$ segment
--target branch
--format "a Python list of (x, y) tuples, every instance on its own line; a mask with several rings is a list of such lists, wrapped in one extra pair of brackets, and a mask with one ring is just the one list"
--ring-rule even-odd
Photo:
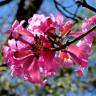
[(30, 17), (32, 17), (34, 13), (36, 13), (39, 9), (41, 5), (43, 2), (43, 0), (31, 0), (27, 1), (29, 2), (29, 4), (27, 8), (23, 8), (25, 7), (25, 0), (20, 0), (20, 3), (18, 5), (18, 10), (17, 11), (16, 18), (18, 21), (25, 20), (27, 21)]
[(18, 6), (17, 14), (16, 15), (16, 19), (20, 21), (22, 19), (20, 18), (24, 7), (25, 1), (26, 0), (20, 0), (20, 2)]
[[(68, 7), (67, 8), (65, 6), (61, 5), (58, 1), (54, 0), (54, 4), (55, 4), (55, 6), (60, 13), (63, 14), (66, 18), (70, 18), (76, 21), (77, 23), (78, 19), (83, 20), (83, 18), (77, 15), (77, 12), (80, 6), (78, 6), (76, 10), (75, 13), (70, 12), (69, 10), (67, 9)], [(72, 16), (69, 16), (64, 13), (64, 10), (67, 13)], [(62, 8), (62, 10), (60, 8)], [(62, 10), (63, 10), (63, 11)]]
[(0, 6), (2, 6), (11, 2), (12, 1), (14, 0), (7, 0), (5, 1), (0, 2)]
[(59, 47), (51, 49), (54, 51), (58, 51), (64, 49), (68, 46), (77, 41), (81, 39), (90, 33), (94, 30), (96, 29), (96, 26), (94, 26), (94, 27), (90, 29), (90, 30), (78, 37), (71, 41), (65, 42), (67, 43)]
[(82, 7), (84, 7), (91, 10), (91, 11), (96, 12), (96, 8), (93, 7), (89, 5), (86, 1), (87, 0), (83, 0), (83, 2), (79, 0), (76, 0), (75, 2), (80, 5), (82, 5)]
[(75, 21), (76, 23), (78, 20), (72, 17), (65, 14), (57, 5), (55, 1), (55, 0), (54, 1), (54, 3), (57, 10), (63, 15), (67, 18), (69, 18)]

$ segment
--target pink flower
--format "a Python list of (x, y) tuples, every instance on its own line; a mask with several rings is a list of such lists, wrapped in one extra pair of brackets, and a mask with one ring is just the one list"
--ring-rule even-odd
[[(43, 21), (41, 20), (42, 16), (40, 14), (40, 18), (34, 17), (33, 17), (31, 21), (29, 19), (29, 23), (38, 22), (41, 24), (39, 25), (34, 24), (31, 26), (31, 23), (26, 29), (22, 27), (23, 22), (22, 22), (19, 24), (18, 20), (17, 22), (16, 20), (12, 27), (9, 31), (9, 36), (11, 36), (11, 40), (9, 37), (7, 44), (4, 44), (2, 48), (4, 59), (5, 63), (9, 65), (10, 68), (13, 75), (19, 76), (25, 78), (25, 80), (28, 80), (35, 83), (43, 83), (43, 79), (41, 75), (43, 75), (43, 77), (47, 76), (50, 73), (54, 73), (54, 71), (52, 71), (52, 65), (54, 65), (53, 60), (55, 56), (55, 51), (45, 50), (43, 49), (43, 45), (46, 48), (51, 48), (53, 46), (50, 42), (50, 41), (47, 36), (49, 36), (52, 31), (54, 28), (54, 33), (55, 31), (55, 23), (52, 19), (51, 17), (45, 17), (47, 18)], [(49, 33), (47, 34), (43, 34), (38, 35), (39, 32), (34, 32), (35, 29), (33, 29), (37, 27), (35, 26), (39, 27), (36, 30), (40, 31), (42, 34), (44, 30), (47, 30), (45, 31)], [(32, 30), (30, 32), (29, 28), (30, 30), (30, 26), (33, 28), (31, 28)], [(18, 37), (15, 37), (15, 34), (18, 34)], [(45, 25), (45, 29), (41, 29), (44, 27), (43, 26)], [(45, 63), (41, 65), (41, 62)], [(53, 26), (53, 29), (52, 30), (49, 28), (52, 28)], [(41, 57), (42, 59), (42, 60), (40, 59)], [(42, 71), (43, 69), (43, 72), (42, 74)], [(47, 74), (43, 74), (44, 73), (46, 73)], [(35, 33), (36, 35), (33, 34)], [(45, 79), (44, 82), (46, 81)], [(36, 16), (35, 14), (34, 16)], [(44, 25), (43, 24), (44, 22)], [(56, 72), (56, 69), (55, 70)]]
[(61, 29), (61, 36), (62, 36), (66, 34), (71, 31), (73, 26), (73, 22), (69, 20), (70, 21), (68, 21), (64, 24), (62, 24)]
[(39, 15), (35, 14), (35, 15), (27, 21), (29, 21), (29, 25), (27, 29), (27, 30), (31, 32), (35, 35), (38, 35), (38, 37), (41, 33), (42, 35), (47, 32), (47, 30), (49, 30), (51, 28), (56, 28), (57, 24), (54, 18), (55, 17), (49, 16), (50, 17), (46, 17), (43, 15)]
[[(63, 24), (63, 17), (60, 15), (58, 15), (55, 19), (55, 17), (51, 15), (47, 17), (46, 17), (43, 15), (39, 15), (35, 14), (33, 17), (28, 20), (28, 21), (29, 24), (27, 28), (23, 28), (22, 24), (26, 21), (21, 21), (20, 24), (17, 20), (8, 31), (7, 33), (8, 35), (8, 40), (2, 47), (2, 51), (4, 59), (4, 63), (8, 64), (9, 68), (10, 67), (12, 75), (15, 75), (19, 77), (23, 77), (24, 79), (34, 83), (43, 84), (45, 84), (48, 78), (49, 77), (53, 75), (59, 70), (62, 68), (74, 67), (74, 65), (75, 63), (78, 67), (75, 72), (79, 75), (81, 76), (84, 69), (88, 67), (88, 58), (90, 54), (89, 54), (91, 50), (92, 44), (92, 42), (95, 36), (96, 32), (94, 31), (86, 36), (76, 44), (72, 44), (68, 46), (64, 49), (58, 51), (58, 55), (57, 53), (54, 49), (58, 47), (61, 47), (64, 43), (65, 37), (70, 36), (74, 37), (75, 38), (86, 32), (85, 30), (89, 31), (88, 30), (91, 25), (94, 25), (96, 20), (95, 19), (96, 17), (93, 17), (84, 22), (82, 26), (82, 32), (71, 32), (73, 25), (73, 23), (72, 21), (68, 21)], [(70, 32), (69, 34), (66, 33)]]

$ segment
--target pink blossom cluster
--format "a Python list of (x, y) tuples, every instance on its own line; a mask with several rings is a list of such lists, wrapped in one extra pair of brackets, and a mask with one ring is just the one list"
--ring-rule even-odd
[(75, 38), (88, 31), (91, 26), (96, 24), (96, 16), (92, 17), (85, 21), (82, 25), (82, 32), (72, 32), (73, 22), (69, 20), (65, 22), (64, 23), (63, 16), (59, 15), (56, 18), (52, 15), (51, 15), (47, 17), (43, 15), (39, 15), (35, 14), (33, 17), (28, 20), (28, 25), (25, 29), (23, 26), (23, 25), (25, 21), (21, 21), (20, 23), (16, 20), (12, 26), (7, 32), (7, 36), (8, 36), (7, 42), (5, 42), (2, 48), (2, 52), (4, 57), (4, 63), (8, 65), (10, 67), (12, 75), (16, 75), (17, 76), (22, 77), (26, 80), (33, 82), (31, 83), (45, 84), (48, 78), (49, 77), (55, 74), (60, 68), (64, 68), (73, 67), (75, 63), (78, 67), (75, 71), (78, 75), (82, 75), (83, 70), (88, 67), (88, 57), (89, 57), (92, 45), (92, 42), (95, 35), (96, 37), (96, 31), (92, 32), (86, 36), (81, 40), (75, 44), (71, 44), (65, 48), (61, 50), (56, 51), (52, 49), (54, 49), (61, 46), (65, 43), (63, 39), (69, 36), (71, 36)]

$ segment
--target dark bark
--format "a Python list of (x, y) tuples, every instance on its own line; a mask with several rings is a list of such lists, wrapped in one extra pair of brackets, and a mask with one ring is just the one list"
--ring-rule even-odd
[(0, 6), (2, 6), (11, 2), (12, 1), (14, 0), (4, 0), (6, 1), (1, 1), (0, 4)]
[(36, 0), (32, 1), (34, 0), (29, 0), (29, 5), (27, 9), (24, 9), (25, 4), (25, 0), (20, 0), (20, 2), (18, 6), (17, 14), (16, 15), (16, 19), (20, 21), (24, 19), (24, 20), (28, 20), (28, 18), (32, 17), (34, 13), (36, 13), (39, 9), (43, 1), (44, 0)]

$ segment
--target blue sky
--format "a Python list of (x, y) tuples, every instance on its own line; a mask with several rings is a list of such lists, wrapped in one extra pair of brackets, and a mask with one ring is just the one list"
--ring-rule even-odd
[(18, 1), (19, 0), (13, 0), (12, 2), (3, 6), (0, 6), (0, 41), (2, 41), (3, 40), (5, 35), (3, 33), (7, 32), (6, 31), (7, 29), (8, 31), (8, 29), (11, 25), (14, 19), (18, 6), (17, 7)]

